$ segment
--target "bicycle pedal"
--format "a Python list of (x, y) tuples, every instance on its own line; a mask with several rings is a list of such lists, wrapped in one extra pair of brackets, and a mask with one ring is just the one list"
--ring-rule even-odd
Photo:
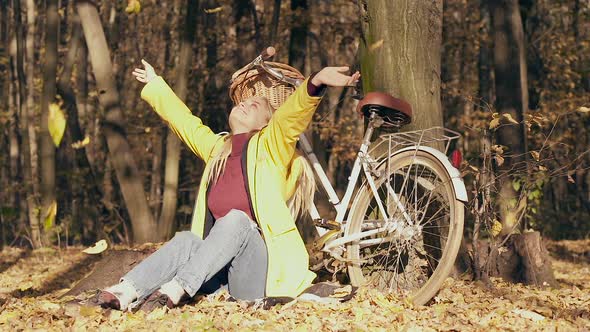
[(314, 223), (316, 226), (331, 230), (339, 230), (341, 226), (341, 224), (333, 220), (327, 220), (323, 218), (318, 218), (320, 219), (314, 219)]

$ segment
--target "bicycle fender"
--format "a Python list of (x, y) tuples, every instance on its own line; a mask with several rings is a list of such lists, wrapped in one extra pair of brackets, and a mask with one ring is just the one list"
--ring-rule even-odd
[(451, 177), (456, 199), (465, 203), (468, 201), (467, 193), (466, 188), (462, 179), (460, 173), (450, 162), (447, 156), (438, 150), (430, 147), (424, 146), (417, 147), (409, 147), (401, 149), (395, 152), (392, 156), (399, 153), (407, 151), (418, 150), (431, 154), (439, 160), (445, 168)]

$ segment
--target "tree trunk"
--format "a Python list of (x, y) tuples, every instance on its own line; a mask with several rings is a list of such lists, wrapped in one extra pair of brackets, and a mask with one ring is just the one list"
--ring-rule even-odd
[(105, 112), (105, 117), (102, 127), (107, 143), (111, 160), (113, 164), (120, 186), (133, 229), (134, 241), (139, 243), (151, 241), (157, 238), (156, 224), (149, 208), (145, 193), (125, 132), (125, 123), (120, 105), (119, 94), (112, 73), (112, 66), (109, 52), (97, 9), (91, 2), (82, 0), (77, 2), (77, 8), (82, 24), (98, 89), (99, 101)]
[(272, 15), (272, 19), (270, 24), (270, 28), (268, 40), (268, 44), (271, 46), (274, 46), (276, 42), (277, 36), (277, 32), (279, 23), (281, 4), (281, 0), (274, 0), (274, 5)]
[[(13, 110), (11, 140), (11, 168), (13, 173), (15, 196), (15, 206), (21, 209), (19, 216), (21, 227), (23, 231), (26, 218), (23, 214), (26, 210), (30, 213), (35, 210), (31, 202), (32, 196), (27, 195), (27, 205), (20, 199), (23, 176), (22, 163), (21, 165), (22, 145), (21, 134), (19, 127), (20, 118), (22, 114), (23, 104), (25, 97), (26, 78), (24, 71), (24, 27), (22, 23), (22, 14), (20, 0), (15, 0), (13, 9), (15, 17), (15, 48), (12, 57), (13, 76), (12, 79), (15, 93), (13, 95), (14, 106)], [(31, 221), (31, 229), (35, 222), (35, 217)], [(25, 175), (30, 170), (24, 169)], [(22, 131), (26, 136), (26, 131)], [(23, 164), (26, 169), (27, 164)], [(35, 247), (35, 242), (31, 244)]]
[(375, 1), (359, 0), (362, 33), (360, 47), (361, 68), (364, 92), (381, 91), (389, 93), (410, 103), (414, 112), (412, 123), (404, 129), (411, 130), (423, 129), (442, 125), (443, 121), (440, 97), (440, 90), (442, 23), (442, 0), (428, 1), (374, 0)]
[(509, 154), (504, 156), (504, 163), (499, 168), (503, 175), (499, 176), (500, 184), (500, 191), (498, 201), (503, 229), (501, 234), (505, 235), (514, 229), (521, 213), (519, 206), (526, 206), (518, 201), (520, 196), (512, 184), (514, 177), (508, 173), (523, 175), (522, 171), (526, 169), (526, 146), (523, 122), (525, 111), (528, 106), (527, 73), (524, 36), (522, 23), (517, 0), (495, 0), (490, 2), (490, 9), (493, 27), (495, 87), (496, 92), (495, 107), (497, 112), (510, 114), (519, 124), (508, 124), (500, 126), (496, 132), (498, 144), (508, 146)]
[(39, 193), (39, 163), (37, 151), (37, 133), (35, 129), (35, 84), (33, 84), (35, 76), (35, 68), (37, 65), (35, 61), (35, 35), (36, 31), (35, 26), (36, 9), (34, 0), (27, 0), (27, 32), (26, 43), (27, 57), (26, 61), (27, 81), (30, 84), (27, 84), (27, 109), (26, 113), (22, 115), (24, 120), (23, 123), (27, 127), (22, 129), (27, 131), (27, 139), (29, 154), (24, 157), (29, 158), (31, 167), (30, 172), (30, 176), (32, 188), (32, 194), (35, 198)]
[(527, 284), (531, 284), (542, 287), (547, 286), (556, 287), (557, 283), (553, 273), (551, 260), (547, 250), (541, 239), (540, 232), (526, 232), (517, 236), (514, 242), (516, 250), (521, 259), (522, 269), (522, 280)]
[[(74, 91), (71, 86), (71, 78), (76, 57), (79, 50), (85, 48), (80, 45), (82, 34), (80, 22), (78, 15), (74, 15), (73, 22), (72, 33), (67, 55), (64, 64), (64, 68), (57, 84), (57, 92), (62, 98), (63, 102), (63, 106), (66, 112), (67, 129), (73, 142), (78, 143), (84, 140), (85, 136), (80, 125), (79, 118), (78, 105)], [(89, 210), (94, 211), (90, 215), (95, 217), (90, 225), (90, 231), (96, 232), (103, 229), (99, 218), (95, 218), (100, 214), (109, 215), (102, 201), (103, 196), (100, 190), (98, 180), (88, 159), (85, 145), (74, 150), (76, 166), (81, 174), (81, 178), (85, 179), (86, 183), (85, 188), (89, 188), (88, 196), (90, 202), (95, 202), (96, 206), (91, 206)], [(80, 220), (88, 216), (79, 216)], [(75, 218), (73, 222), (82, 222)], [(81, 230), (82, 235), (85, 230)]]
[[(176, 211), (178, 196), (179, 166), (180, 158), (180, 141), (173, 131), (167, 129), (166, 148), (165, 175), (164, 184), (165, 182), (162, 210), (158, 224), (159, 228), (158, 234), (160, 240), (166, 240), (170, 238), (174, 229), (174, 219)], [(181, 40), (179, 60), (176, 72), (175, 92), (181, 100), (186, 99), (188, 88), (188, 80), (192, 61), (192, 48), (194, 41), (197, 19), (199, 5), (197, 0), (187, 0), (187, 8), (183, 35)]]
[(304, 68), (307, 46), (307, 38), (309, 21), (307, 13), (308, 5), (306, 0), (291, 0), (292, 19), (293, 21), (290, 35), (289, 46), (289, 64), (302, 72)]
[[(56, 87), (58, 44), (58, 30), (59, 18), (57, 4), (57, 0), (48, 0), (46, 9), (47, 21), (45, 36), (45, 63), (43, 69), (43, 81), (44, 83), (41, 104), (41, 133), (40, 137), (41, 175), (41, 185), (40, 189), (41, 199), (41, 212), (38, 219), (38, 225), (43, 225), (43, 222), (48, 214), (52, 204), (56, 199), (55, 147), (49, 132), (49, 105), (54, 101), (56, 94)], [(32, 233), (33, 239), (43, 245), (40, 237), (37, 239), (40, 234), (36, 235)], [(36, 229), (32, 225), (32, 230)]]

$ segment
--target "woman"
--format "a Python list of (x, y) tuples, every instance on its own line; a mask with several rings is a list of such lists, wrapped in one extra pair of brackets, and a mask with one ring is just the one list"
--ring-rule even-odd
[(137, 80), (146, 84), (140, 94), (188, 146), (206, 165), (200, 186), (190, 232), (181, 232), (124, 276), (119, 283), (100, 292), (97, 300), (102, 306), (125, 310), (141, 305), (141, 309), (148, 311), (160, 306), (175, 307), (184, 298), (193, 297), (199, 290), (209, 292), (226, 283), (231, 296), (239, 299), (250, 300), (266, 297), (294, 297), (310, 286), (315, 274), (308, 270), (308, 255), (286, 202), (291, 198), (296, 184), (291, 173), (298, 172), (294, 162), (295, 146), (299, 135), (306, 129), (319, 102), (325, 86), (347, 86), (357, 82), (361, 74), (345, 75), (349, 67), (326, 67), (305, 81), (274, 114), (268, 101), (262, 97), (252, 97), (234, 106), (229, 116), (230, 135), (215, 134), (194, 115), (146, 61), (142, 60), (145, 69), (136, 68), (133, 73)]

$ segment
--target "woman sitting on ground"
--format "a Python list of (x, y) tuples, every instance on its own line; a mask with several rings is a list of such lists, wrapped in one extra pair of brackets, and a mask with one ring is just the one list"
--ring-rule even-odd
[(138, 308), (148, 311), (160, 306), (175, 307), (184, 298), (192, 298), (198, 291), (210, 293), (226, 283), (230, 295), (238, 299), (251, 300), (267, 297), (295, 297), (310, 286), (316, 275), (308, 269), (308, 255), (287, 203), (293, 193), (292, 168), (298, 136), (307, 128), (320, 101), (325, 86), (347, 86), (357, 82), (361, 74), (345, 75), (349, 67), (326, 67), (308, 79), (273, 113), (268, 99), (256, 96), (234, 105), (229, 116), (230, 135), (215, 134), (194, 115), (146, 61), (142, 60), (145, 69), (136, 68), (133, 73), (137, 80), (146, 84), (141, 93), (142, 98), (148, 102), (170, 127), (206, 165), (198, 193), (191, 231), (181, 232), (125, 275), (119, 284), (109, 287), (99, 293), (98, 300), (102, 306), (124, 310)]

